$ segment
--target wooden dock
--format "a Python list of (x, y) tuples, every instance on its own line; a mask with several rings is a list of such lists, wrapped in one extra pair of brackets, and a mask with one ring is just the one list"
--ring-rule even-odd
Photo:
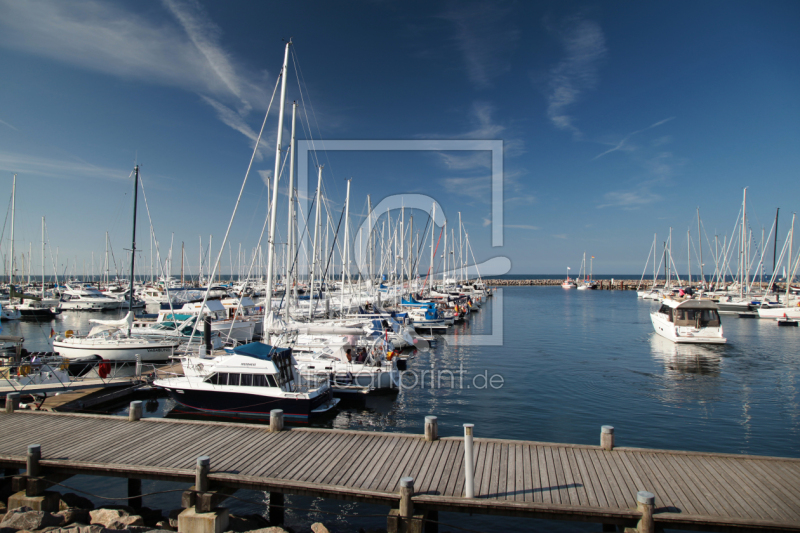
[(615, 447), (610, 450), (597, 446), (474, 438), (474, 498), (465, 498), (464, 438), (451, 436), (427, 442), (423, 435), (301, 428), (272, 432), (264, 425), (156, 419), (132, 421), (116, 416), (42, 413), (18, 411), (10, 414), (0, 413), (0, 467), (25, 468), (27, 445), (41, 444), (41, 471), (55, 475), (84, 474), (179, 481), (194, 484), (197, 456), (211, 457), (209, 480), (212, 486), (294, 493), (396, 506), (400, 503), (399, 480), (406, 476), (414, 477), (413, 507), (435, 511), (452, 511), (592, 522), (635, 527), (643, 513), (637, 510), (637, 491), (649, 491), (655, 495), (654, 522), (656, 527), (724, 531), (800, 531), (800, 459)]

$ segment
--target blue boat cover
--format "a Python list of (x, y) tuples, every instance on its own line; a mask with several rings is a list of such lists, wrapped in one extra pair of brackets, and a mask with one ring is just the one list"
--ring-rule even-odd
[(274, 356), (282, 355), (286, 352), (291, 353), (291, 348), (286, 348), (274, 347), (270, 345), (259, 342), (255, 342), (239, 346), (238, 346), (233, 349), (233, 354), (249, 356), (260, 360), (271, 361)]

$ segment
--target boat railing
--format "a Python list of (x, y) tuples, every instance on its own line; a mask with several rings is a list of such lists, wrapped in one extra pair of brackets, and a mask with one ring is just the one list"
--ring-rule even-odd
[(128, 382), (142, 380), (144, 376), (155, 371), (157, 365), (135, 361), (81, 361), (73, 362), (65, 358), (37, 362), (26, 361), (9, 363), (0, 367), (0, 389), (10, 387), (15, 392), (28, 392), (35, 393), (37, 388), (43, 385), (51, 387), (57, 386), (66, 390), (78, 384), (87, 384), (97, 380), (99, 386), (121, 381)]

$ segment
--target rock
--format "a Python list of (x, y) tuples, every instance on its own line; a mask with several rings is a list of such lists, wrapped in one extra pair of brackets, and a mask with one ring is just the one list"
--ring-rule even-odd
[(174, 531), (176, 530), (171, 525), (169, 520), (162, 520), (155, 523), (155, 527), (161, 530)]
[(62, 526), (65, 525), (76, 523), (86, 524), (90, 522), (90, 511), (82, 508), (69, 508), (56, 513), (57, 516), (62, 516), (63, 518)]
[(249, 533), (289, 533), (284, 529), (278, 526), (273, 526), (271, 527), (263, 528), (250, 531)]
[(85, 526), (79, 528), (78, 533), (104, 533), (106, 530), (105, 526), (94, 524)]
[(251, 531), (259, 530), (270, 526), (269, 522), (260, 515), (253, 515), (243, 516), (229, 515), (229, 530), (238, 533), (243, 533)]
[(82, 509), (91, 510), (95, 509), (95, 507), (91, 500), (73, 493), (67, 493), (62, 495), (61, 496), (61, 504), (63, 504), (62, 510), (68, 508), (78, 508)]
[(311, 525), (311, 529), (313, 533), (329, 533), (329, 530), (321, 523), (318, 522)]
[(144, 527), (145, 525), (144, 521), (142, 517), (138, 515), (127, 515), (114, 520), (106, 524), (107, 529), (117, 530), (121, 530), (132, 529), (132, 526), (137, 526)]
[(42, 511), (34, 511), (28, 507), (19, 507), (21, 508), (12, 509), (6, 513), (3, 519), (0, 523), (0, 528), (13, 528), (19, 530), (35, 530), (47, 527), (59, 527), (63, 521), (63, 517)]
[(107, 528), (113, 522), (121, 519), (130, 515), (126, 510), (102, 508), (90, 512), (91, 525), (101, 525)]
[(180, 508), (178, 509), (174, 509), (169, 512), (168, 516), (168, 520), (169, 524), (173, 529), (177, 530), (178, 526), (178, 516), (185, 509)]

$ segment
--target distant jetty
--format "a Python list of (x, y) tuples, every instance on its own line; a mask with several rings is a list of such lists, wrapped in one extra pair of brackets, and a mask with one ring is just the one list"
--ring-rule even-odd
[[(560, 286), (564, 281), (563, 277), (562, 279), (482, 279), (487, 286), (505, 287), (506, 286)], [(643, 290), (650, 289), (653, 285), (653, 280), (611, 280), (605, 279), (603, 280), (596, 280), (598, 290), (638, 290)], [(755, 282), (752, 286), (760, 288), (766, 287), (767, 283), (762, 283)], [(785, 284), (781, 288), (781, 284), (775, 284), (781, 290), (785, 290)], [(659, 280), (658, 285), (663, 287), (663, 280)], [(696, 281), (691, 285), (697, 285)]]

